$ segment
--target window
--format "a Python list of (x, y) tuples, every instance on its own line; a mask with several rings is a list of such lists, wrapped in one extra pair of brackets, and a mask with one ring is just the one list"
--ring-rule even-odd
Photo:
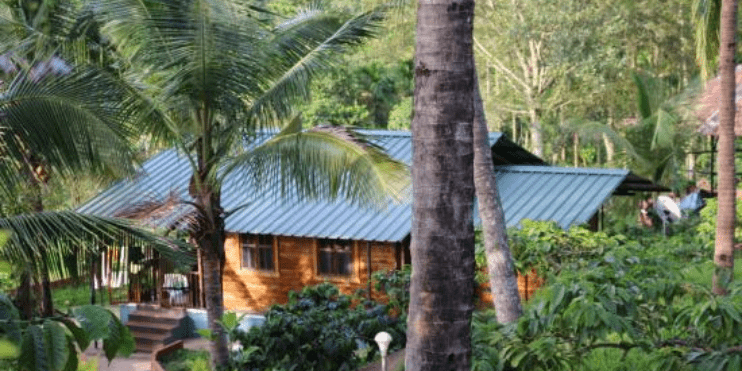
[(266, 235), (249, 235), (242, 238), (242, 249), (241, 268), (269, 271), (274, 271), (274, 256), (273, 251), (272, 236)]
[(317, 259), (318, 271), (320, 275), (330, 275), (349, 276), (352, 271), (351, 241), (345, 240), (320, 240)]

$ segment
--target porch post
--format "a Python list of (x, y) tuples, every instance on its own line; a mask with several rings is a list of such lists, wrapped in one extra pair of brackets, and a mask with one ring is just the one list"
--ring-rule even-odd
[(371, 293), (372, 285), (371, 281), (372, 275), (372, 268), (371, 261), (372, 263), (371, 250), (371, 242), (367, 241), (366, 245), (367, 255), (367, 283), (368, 289), (367, 296), (370, 301), (371, 299)]

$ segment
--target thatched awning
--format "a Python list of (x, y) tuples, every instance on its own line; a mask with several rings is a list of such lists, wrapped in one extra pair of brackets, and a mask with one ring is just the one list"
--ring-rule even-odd
[[(695, 112), (701, 124), (698, 130), (701, 134), (709, 136), (718, 136), (720, 95), (721, 93), (721, 85), (720, 76), (717, 75), (715, 78), (707, 82), (698, 102), (698, 107)], [(735, 136), (742, 136), (742, 117), (739, 113), (742, 106), (742, 65), (737, 65), (735, 73), (736, 86), (735, 93), (735, 101), (738, 114), (735, 115)]]
[(134, 220), (146, 227), (154, 229), (176, 230), (186, 230), (195, 225), (197, 217), (196, 210), (191, 204), (183, 202), (176, 193), (172, 192), (164, 200), (152, 199), (142, 201), (120, 210), (113, 215), (116, 217)]

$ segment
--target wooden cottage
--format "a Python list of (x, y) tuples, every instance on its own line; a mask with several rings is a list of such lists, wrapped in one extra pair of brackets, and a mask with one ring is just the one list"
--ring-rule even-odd
[[(261, 312), (274, 303), (286, 303), (288, 291), (327, 281), (335, 284), (346, 294), (367, 286), (370, 274), (375, 271), (395, 269), (410, 261), (411, 200), (399, 203), (390, 202), (383, 208), (365, 207), (351, 204), (343, 200), (329, 201), (300, 201), (291, 195), (281, 196), (278, 191), (269, 189), (259, 193), (244, 188), (237, 175), (226, 179), (222, 192), (222, 206), (230, 213), (224, 223), (227, 234), (225, 243), (226, 261), (223, 280), (224, 302), (227, 309)], [(490, 135), (498, 185), (508, 226), (517, 225), (521, 219), (553, 220), (563, 227), (584, 223), (593, 218), (605, 200), (613, 194), (629, 194), (635, 191), (663, 190), (646, 180), (620, 169), (579, 169), (548, 166), (543, 161), (497, 132)], [(188, 187), (191, 171), (187, 161), (174, 150), (166, 150), (146, 162), (139, 176), (118, 182), (82, 206), (78, 211), (101, 216), (115, 216), (118, 211), (152, 200), (173, 199), (189, 200)], [(407, 163), (411, 162), (412, 147), (410, 133), (393, 131), (363, 131), (368, 137), (387, 151), (391, 156)], [(173, 207), (173, 213), (163, 215), (157, 220), (162, 226), (177, 223), (185, 213), (183, 208)], [(200, 276), (201, 269), (195, 266), (193, 275)]]

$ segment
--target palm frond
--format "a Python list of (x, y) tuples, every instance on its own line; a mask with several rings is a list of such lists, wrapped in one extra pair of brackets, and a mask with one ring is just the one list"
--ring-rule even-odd
[(662, 148), (672, 148), (674, 144), (673, 140), (675, 136), (675, 127), (678, 121), (675, 116), (668, 109), (661, 108), (655, 113), (656, 119), (655, 128), (650, 149), (655, 150)]
[(164, 238), (139, 228), (124, 220), (90, 216), (68, 211), (48, 212), (29, 214), (0, 219), (0, 229), (10, 232), (8, 243), (0, 249), (0, 256), (12, 262), (31, 263), (45, 259), (52, 269), (60, 270), (63, 263), (63, 257), (85, 253), (97, 253), (107, 244), (112, 244), (124, 238), (139, 244), (152, 246), (166, 258), (176, 264), (185, 266), (193, 263), (193, 257), (189, 252), (192, 246), (183, 242)]
[(353, 203), (385, 205), (390, 199), (400, 201), (408, 197), (410, 179), (407, 166), (390, 158), (382, 149), (371, 143), (360, 135), (346, 128), (325, 126), (302, 132), (285, 131), (233, 159), (223, 175), (235, 173), (239, 180), (258, 192), (268, 189), (280, 189), (281, 197), (294, 197), (298, 199), (330, 199), (342, 197)]
[(569, 131), (576, 133), (582, 138), (594, 140), (599, 137), (606, 136), (615, 145), (619, 148), (625, 150), (627, 155), (635, 159), (639, 159), (641, 158), (632, 144), (624, 136), (605, 124), (593, 121), (569, 120), (565, 128)]
[(695, 52), (701, 68), (701, 77), (703, 81), (708, 81), (714, 75), (719, 52), (721, 15), (721, 0), (694, 0), (693, 7), (693, 19), (695, 31)]
[(121, 175), (134, 170), (131, 162), (132, 152), (129, 143), (141, 134), (142, 123), (153, 120), (156, 115), (149, 103), (119, 79), (96, 68), (79, 67), (61, 76), (46, 76), (35, 82), (25, 74), (18, 74), (4, 95), (0, 96), (0, 139), (4, 156), (18, 158), (29, 152), (41, 157), (47, 165), (60, 172), (73, 171), (88, 171)]
[(144, 72), (141, 80), (156, 82), (158, 89), (157, 94), (172, 110), (182, 104), (188, 110), (196, 101), (202, 107), (229, 115), (233, 112), (244, 112), (246, 106), (239, 96), (246, 91), (257, 90), (259, 86), (258, 75), (254, 72), (258, 66), (256, 59), (260, 52), (258, 46), (259, 40), (265, 38), (266, 32), (257, 19), (241, 15), (249, 10), (236, 9), (238, 4), (220, 1), (197, 1), (145, 2), (122, 0), (96, 2), (97, 12), (105, 22), (103, 32), (110, 36), (123, 55)]
[(293, 113), (291, 109), (293, 103), (308, 96), (309, 81), (317, 74), (331, 68), (338, 60), (338, 56), (348, 48), (359, 44), (375, 34), (385, 13), (379, 10), (370, 11), (344, 21), (340, 18), (317, 9), (308, 9), (276, 28), (270, 39), (265, 40), (262, 44), (266, 52), (266, 61), (271, 61), (262, 65), (261, 73), (267, 82), (257, 93), (250, 94), (250, 118), (257, 118), (261, 126), (286, 119)]

